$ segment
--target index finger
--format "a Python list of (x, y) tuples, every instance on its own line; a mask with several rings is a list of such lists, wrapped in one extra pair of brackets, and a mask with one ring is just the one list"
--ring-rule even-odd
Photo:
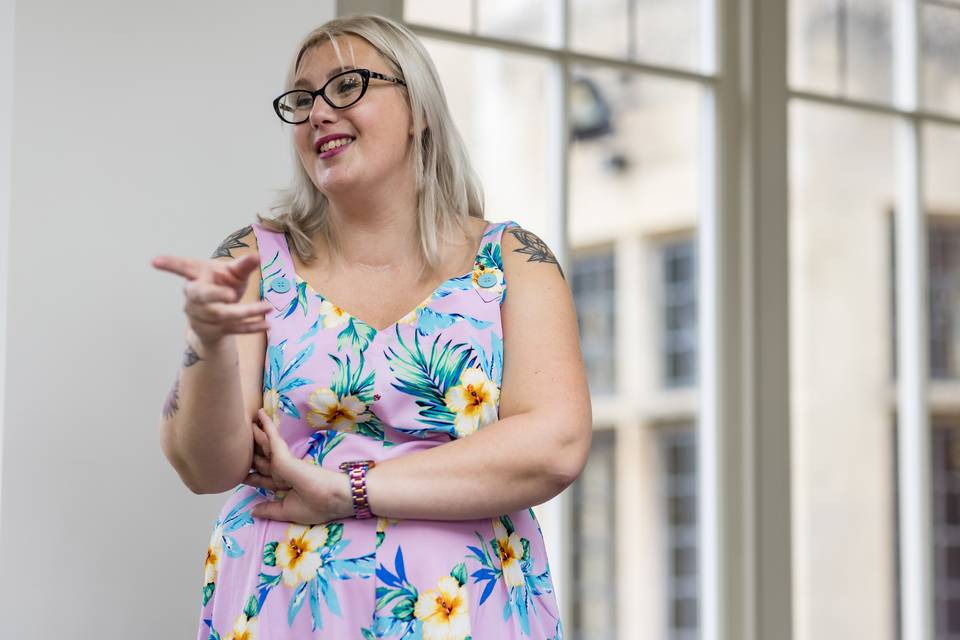
[(191, 280), (196, 280), (204, 273), (203, 262), (194, 259), (175, 256), (157, 256), (150, 262), (154, 268), (176, 274), (187, 278)]
[(241, 280), (245, 281), (252, 272), (259, 266), (259, 260), (257, 256), (253, 254), (245, 254), (227, 265), (229, 273)]

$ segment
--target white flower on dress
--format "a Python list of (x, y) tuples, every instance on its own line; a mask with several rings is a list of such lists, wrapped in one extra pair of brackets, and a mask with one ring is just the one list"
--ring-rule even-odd
[(316, 551), (325, 544), (327, 539), (327, 526), (308, 526), (292, 524), (287, 528), (286, 539), (279, 541), (275, 553), (276, 565), (282, 569), (282, 577), (285, 584), (294, 587), (315, 577), (322, 563), (321, 555)]
[(341, 398), (332, 390), (328, 388), (319, 388), (309, 395), (308, 404), (310, 409), (307, 415), (307, 422), (316, 429), (329, 429), (346, 432), (356, 432), (356, 425), (366, 422), (373, 417), (367, 410), (367, 406), (354, 395), (345, 396)]
[(332, 328), (340, 326), (346, 323), (349, 319), (350, 315), (344, 310), (327, 300), (322, 300), (318, 308), (323, 324), (323, 328)]
[(225, 640), (256, 640), (257, 636), (257, 618), (247, 618), (246, 614), (241, 613), (236, 620), (232, 631), (222, 638)]
[(521, 563), (523, 555), (523, 547), (520, 536), (515, 531), (508, 535), (505, 527), (499, 519), (492, 520), (502, 572), (505, 581), (509, 587), (523, 586), (524, 578)]
[(469, 610), (466, 585), (461, 585), (451, 575), (441, 577), (436, 589), (428, 589), (420, 593), (414, 608), (414, 616), (423, 623), (423, 640), (461, 640), (470, 634)]
[(450, 388), (445, 395), (445, 402), (447, 407), (456, 414), (454, 422), (456, 433), (461, 436), (467, 435), (498, 419), (498, 403), (500, 390), (495, 383), (488, 378), (482, 369), (474, 367), (464, 370), (460, 379), (460, 385)]
[(223, 535), (222, 526), (216, 526), (212, 534), (208, 547), (204, 571), (204, 584), (208, 584), (215, 581), (218, 574), (223, 553)]

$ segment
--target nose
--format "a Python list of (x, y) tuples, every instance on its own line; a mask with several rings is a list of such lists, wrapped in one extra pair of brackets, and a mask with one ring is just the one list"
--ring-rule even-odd
[(325, 123), (336, 122), (339, 118), (338, 110), (330, 106), (320, 95), (315, 97), (309, 116), (309, 122), (315, 126)]

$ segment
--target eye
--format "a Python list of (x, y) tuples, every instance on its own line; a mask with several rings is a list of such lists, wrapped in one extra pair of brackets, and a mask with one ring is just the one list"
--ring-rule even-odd
[(313, 97), (310, 93), (302, 92), (291, 96), (291, 103), (295, 109), (308, 109), (312, 107), (313, 101)]
[(357, 77), (353, 76), (347, 76), (335, 83), (336, 84), (335, 91), (339, 94), (348, 94), (357, 90), (358, 90), (361, 84)]

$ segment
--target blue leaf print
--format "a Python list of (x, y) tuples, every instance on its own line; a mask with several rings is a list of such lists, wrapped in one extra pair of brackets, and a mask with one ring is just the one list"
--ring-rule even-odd
[(435, 311), (429, 308), (422, 308), (418, 314), (417, 327), (417, 332), (423, 336), (431, 335), (437, 331), (448, 328), (460, 320), (466, 320), (474, 327), (480, 329), (488, 327), (493, 323), (458, 313), (448, 313)]
[(322, 576), (318, 576), (317, 581), (318, 579), (323, 596), (329, 610), (338, 617), (341, 616), (341, 611), (339, 601), (335, 590), (330, 588), (330, 582)]
[[(264, 394), (276, 394), (275, 400), (277, 407), (285, 413), (298, 419), (301, 417), (297, 408), (286, 394), (290, 390), (313, 383), (309, 379), (298, 377), (291, 377), (310, 357), (315, 349), (312, 343), (295, 355), (293, 359), (284, 367), (284, 356), (287, 340), (283, 340), (279, 344), (268, 346), (268, 365), (264, 375)], [(269, 405), (265, 400), (265, 407)]]
[(469, 290), (473, 289), (473, 272), (461, 276), (450, 279), (440, 285), (433, 293), (431, 297), (437, 299), (445, 297), (457, 291)]
[(297, 589), (290, 601), (288, 609), (288, 625), (292, 626), (297, 614), (304, 603), (306, 598), (306, 591), (311, 581), (302, 583)]
[(476, 340), (471, 340), (472, 347), (478, 356), (479, 363), (486, 376), (492, 381), (499, 386), (502, 382), (503, 360), (503, 340), (494, 331), (489, 332), (491, 343), (491, 354), (488, 356), (485, 350)]
[(322, 630), (323, 626), (322, 618), (320, 609), (318, 589), (316, 581), (312, 580), (309, 583), (309, 602), (311, 611), (312, 623), (312, 630)]
[(330, 561), (326, 567), (330, 575), (335, 578), (341, 580), (345, 580), (353, 576), (360, 576), (367, 577), (372, 575), (374, 571), (375, 555), (372, 551), (369, 555), (351, 559), (341, 559)]
[(321, 321), (319, 317), (308, 330), (298, 340), (298, 344), (301, 343), (317, 334)]
[(308, 312), (307, 297), (306, 287), (307, 283), (297, 278), (296, 289), (296, 294), (291, 300), (286, 309), (276, 316), (285, 319), (292, 315), (298, 308), (302, 310), (304, 316), (306, 317)]
[(313, 434), (310, 439), (310, 443), (305, 457), (312, 459), (318, 466), (322, 466), (325, 458), (345, 437), (343, 433), (327, 430), (320, 430)]
[(405, 570), (402, 553), (402, 549), (398, 546), (398, 548), (395, 557), (395, 567), (398, 576), (403, 582), (407, 582), (407, 577), (405, 573)]
[(210, 633), (207, 640), (221, 640), (221, 636), (213, 627), (212, 623), (212, 619), (204, 619), (203, 621), (207, 626), (210, 630)]

